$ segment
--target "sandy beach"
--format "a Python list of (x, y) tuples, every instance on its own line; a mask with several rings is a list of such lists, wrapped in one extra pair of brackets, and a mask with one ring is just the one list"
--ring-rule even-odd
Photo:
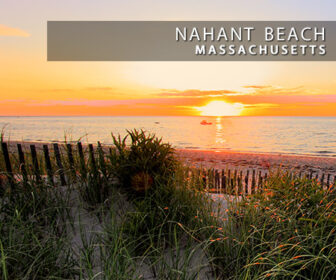
[(231, 169), (235, 168), (239, 170), (256, 169), (265, 171), (271, 169), (276, 169), (280, 167), (295, 172), (307, 172), (336, 174), (336, 158), (330, 157), (320, 157), (297, 155), (275, 154), (247, 153), (226, 151), (222, 151), (190, 150), (177, 150), (178, 156), (187, 164), (196, 167), (215, 168), (220, 169), (231, 168)]

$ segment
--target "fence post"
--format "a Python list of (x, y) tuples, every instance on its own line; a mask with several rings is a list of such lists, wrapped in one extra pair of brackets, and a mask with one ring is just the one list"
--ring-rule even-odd
[(56, 160), (57, 165), (59, 169), (59, 174), (62, 186), (66, 185), (66, 181), (65, 179), (63, 165), (61, 159), (61, 157), (58, 144), (56, 143), (54, 143), (54, 152)]
[(263, 188), (263, 179), (261, 170), (259, 170), (258, 179), (258, 193), (261, 193)]
[(260, 193), (262, 190), (262, 175), (261, 170), (259, 170), (258, 179), (258, 192)]
[(226, 178), (224, 169), (222, 169), (222, 178), (221, 191), (226, 194)]
[(327, 179), (327, 186), (329, 189), (330, 185), (330, 180), (331, 176), (332, 175), (328, 174)]
[(69, 162), (70, 171), (73, 177), (74, 180), (76, 176), (76, 174), (75, 165), (73, 155), (72, 149), (72, 145), (69, 143), (66, 144), (67, 149), (67, 153)]
[(251, 190), (251, 194), (254, 194), (256, 190), (255, 191), (256, 185), (256, 177), (255, 179), (256, 174), (255, 169), (253, 169), (252, 178)]
[(51, 163), (49, 153), (48, 145), (43, 145), (44, 156), (45, 160), (46, 167), (49, 181), (53, 186), (54, 184), (53, 175)]
[[(102, 173), (105, 177), (106, 179), (107, 175), (105, 161), (104, 156), (104, 152), (102, 148), (102, 146), (99, 140), (98, 142), (98, 149), (99, 163)], [(188, 178), (189, 176), (189, 167), (188, 169)]]
[(35, 145), (30, 145), (30, 147), (32, 159), (34, 171), (34, 173), (36, 177), (36, 181), (39, 183), (41, 182), (41, 178), (40, 174), (38, 161), (37, 156), (36, 149)]
[(97, 168), (96, 165), (94, 154), (94, 149), (92, 144), (89, 144), (89, 149), (90, 163), (94, 173), (96, 175)]
[(234, 172), (233, 182), (234, 184), (234, 194), (237, 195), (238, 195), (238, 176), (237, 169), (235, 169)]
[(8, 151), (8, 148), (7, 143), (3, 142), (2, 143), (2, 150), (5, 162), (7, 174), (8, 181), (12, 188), (13, 186), (14, 188), (14, 184), (12, 168)]
[(325, 175), (326, 174), (322, 173), (321, 180), (321, 187), (323, 188), (324, 187), (324, 183)]
[(220, 178), (218, 170), (216, 168), (215, 175), (215, 182), (216, 190), (217, 194), (219, 192)]
[(202, 178), (203, 186), (203, 190), (207, 189), (206, 188), (206, 173), (204, 169), (203, 168), (201, 172), (202, 176), (201, 174)]
[(249, 170), (247, 170), (245, 178), (245, 192), (248, 196), (249, 192), (249, 188), (248, 186), (249, 180)]
[(85, 160), (82, 146), (81, 142), (78, 142), (77, 144), (79, 157), (80, 163), (80, 169), (82, 177), (85, 178), (86, 176), (86, 171)]
[(231, 171), (232, 170), (228, 169), (227, 178), (228, 183), (227, 186), (227, 194), (231, 194), (229, 195), (233, 194), (231, 193), (232, 191), (231, 176)]
[(243, 195), (243, 171), (241, 170), (239, 174), (238, 185), (238, 193), (239, 195)]
[(27, 183), (28, 179), (28, 177), (25, 164), (25, 159), (24, 154), (22, 149), (22, 145), (18, 143), (17, 146), (19, 158), (20, 165), (20, 169), (22, 174), (24, 183)]

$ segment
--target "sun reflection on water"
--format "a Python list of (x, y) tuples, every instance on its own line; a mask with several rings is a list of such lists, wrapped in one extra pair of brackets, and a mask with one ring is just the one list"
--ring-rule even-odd
[(223, 132), (222, 117), (217, 117), (216, 120), (216, 125), (215, 138), (216, 138), (215, 142), (218, 144), (222, 144), (226, 142), (227, 141), (223, 138), (224, 136)]

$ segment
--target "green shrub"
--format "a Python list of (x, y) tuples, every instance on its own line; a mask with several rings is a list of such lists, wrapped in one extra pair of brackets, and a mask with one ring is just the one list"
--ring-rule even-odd
[[(112, 151), (110, 157), (111, 164), (114, 171), (114, 175), (118, 178), (119, 183), (124, 189), (139, 193), (143, 193), (149, 189), (157, 187), (159, 184), (164, 185), (170, 181), (174, 175), (177, 165), (177, 161), (174, 155), (174, 150), (170, 144), (162, 142), (162, 139), (160, 139), (153, 134), (148, 134), (142, 130), (138, 131), (136, 129), (132, 131), (127, 131), (127, 135), (123, 138), (112, 135), (113, 140), (115, 147)], [(130, 140), (130, 144), (128, 147), (125, 141)]]

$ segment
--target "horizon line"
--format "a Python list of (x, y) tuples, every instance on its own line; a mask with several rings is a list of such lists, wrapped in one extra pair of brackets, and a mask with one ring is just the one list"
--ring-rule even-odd
[(191, 115), (0, 115), (0, 117), (202, 117), (207, 118), (205, 117), (220, 118), (242, 117), (317, 117), (315, 118), (322, 117), (326, 117), (324, 118), (332, 117), (336, 117), (336, 115), (331, 115), (327, 116), (321, 115), (295, 115), (297, 116), (289, 115), (244, 115), (222, 116), (211, 116)]

